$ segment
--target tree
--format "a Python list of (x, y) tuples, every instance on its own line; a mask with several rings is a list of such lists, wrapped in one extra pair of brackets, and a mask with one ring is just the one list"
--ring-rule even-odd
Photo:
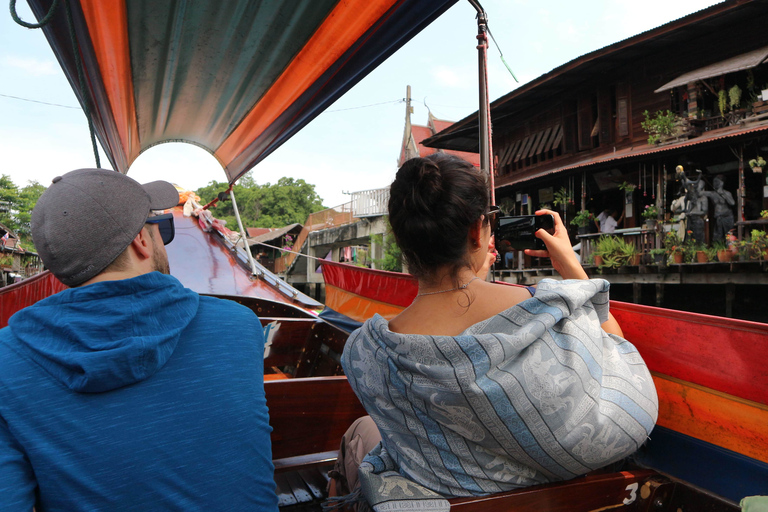
[[(286, 177), (280, 178), (276, 184), (259, 185), (253, 180), (252, 173), (247, 173), (233, 188), (243, 224), (248, 227), (280, 227), (295, 223), (304, 223), (309, 214), (323, 209), (322, 200), (315, 191), (314, 186), (301, 179), (296, 180)], [(215, 217), (227, 221), (229, 228), (237, 230), (237, 225), (231, 201), (220, 201), (213, 210)], [(213, 181), (206, 186), (195, 191), (204, 203), (211, 201), (228, 188), (228, 183)]]
[(27, 247), (34, 249), (31, 231), (31, 214), (37, 201), (47, 188), (36, 181), (29, 181), (27, 185), (21, 189), (6, 175), (1, 175), (0, 180), (0, 222), (14, 232)]

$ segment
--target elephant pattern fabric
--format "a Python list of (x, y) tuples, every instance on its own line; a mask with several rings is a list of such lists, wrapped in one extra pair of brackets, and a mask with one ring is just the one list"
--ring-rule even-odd
[[(382, 434), (382, 443), (364, 460), (359, 474), (375, 474), (378, 470), (403, 477), (443, 496), (482, 495), (576, 477), (621, 459), (635, 452), (650, 434), (658, 415), (658, 401), (651, 375), (636, 348), (626, 339), (606, 333), (600, 326), (609, 317), (608, 281), (598, 279), (564, 281), (542, 280), (533, 297), (471, 327), (459, 336), (434, 336), (401, 334), (390, 331), (386, 319), (376, 315), (350, 336), (341, 361), (350, 383)], [(381, 485), (365, 487), (390, 491), (396, 487)]]

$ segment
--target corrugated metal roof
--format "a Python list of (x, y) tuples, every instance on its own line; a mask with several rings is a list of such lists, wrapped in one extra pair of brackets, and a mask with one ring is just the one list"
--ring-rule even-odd
[(295, 223), (281, 228), (277, 228), (269, 232), (253, 237), (249, 237), (248, 240), (249, 245), (261, 242), (268, 242), (275, 239), (279, 238), (297, 227), (301, 228), (303, 226), (299, 223)]
[[(674, 51), (704, 33), (714, 32), (725, 26), (736, 24), (765, 13), (765, 3), (749, 0), (733, 0), (717, 4), (578, 57), (540, 76), (492, 102), (491, 115), (494, 126), (499, 125), (528, 108), (535, 106), (583, 82), (585, 78), (610, 72), (619, 60), (639, 59), (664, 51)], [(426, 146), (447, 149), (469, 151), (477, 151), (479, 145), (477, 111), (423, 142)]]
[(507, 183), (500, 183), (503, 178), (496, 178), (497, 188), (512, 186), (556, 173), (603, 164), (614, 161), (644, 156), (652, 154), (672, 151), (728, 138), (743, 136), (762, 131), (768, 131), (768, 124), (751, 128), (731, 127), (709, 132), (710, 136), (704, 135), (692, 140), (656, 147), (646, 145), (640, 146), (637, 150), (630, 148), (606, 155), (586, 159), (577, 163), (562, 167), (557, 167), (536, 172), (535, 170), (529, 173), (524, 172), (519, 173), (519, 178)]
[(654, 91), (657, 93), (703, 79), (719, 76), (738, 71), (751, 69), (763, 63), (768, 57), (768, 46), (745, 53), (683, 74)]

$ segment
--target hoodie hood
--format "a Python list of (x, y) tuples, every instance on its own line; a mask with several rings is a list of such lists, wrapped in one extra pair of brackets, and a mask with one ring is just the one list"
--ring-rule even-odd
[(199, 294), (182, 286), (176, 278), (155, 271), (131, 279), (101, 282), (60, 292), (20, 311), (10, 318), (9, 327), (15, 338), (13, 348), (43, 367), (51, 376), (73, 391), (89, 393), (103, 392), (123, 387), (145, 380), (161, 369), (174, 352), (181, 334), (197, 314)]

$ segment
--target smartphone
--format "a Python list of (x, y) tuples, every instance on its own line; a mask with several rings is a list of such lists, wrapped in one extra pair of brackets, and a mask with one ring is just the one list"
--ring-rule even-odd
[(535, 237), (535, 232), (539, 229), (543, 229), (549, 233), (554, 235), (554, 217), (548, 213), (544, 215), (533, 215), (500, 217), (498, 227), (495, 233), (495, 244), (497, 248), (501, 246), (502, 240), (507, 240), (510, 244), (511, 248), (517, 250), (531, 249), (546, 250), (546, 246), (541, 239)]

